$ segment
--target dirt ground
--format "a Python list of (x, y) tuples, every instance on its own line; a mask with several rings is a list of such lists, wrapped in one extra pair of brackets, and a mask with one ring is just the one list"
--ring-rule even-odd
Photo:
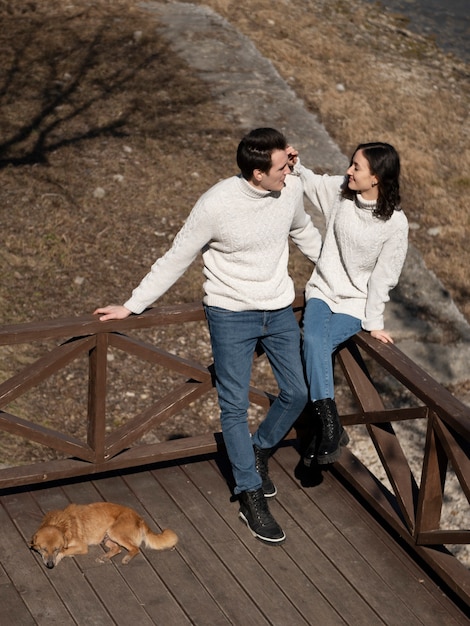
[[(0, 146), (1, 222), (3, 237), (0, 259), (5, 269), (0, 287), (1, 323), (11, 323), (85, 314), (98, 304), (122, 301), (156, 258), (167, 248), (199, 194), (221, 178), (235, 171), (234, 153), (242, 132), (231, 126), (211, 100), (205, 87), (165, 46), (156, 34), (153, 20), (131, 0), (58, 1), (0, 0), (1, 34)], [(264, 0), (247, 0), (241, 12), (236, 1), (211, 0), (207, 3), (253, 39), (298, 94), (318, 115), (346, 155), (360, 142), (379, 137), (394, 143), (401, 152), (403, 164), (403, 204), (412, 225), (411, 238), (466, 316), (470, 320), (468, 270), (470, 254), (466, 240), (470, 219), (466, 204), (469, 186), (468, 67), (437, 52), (433, 42), (408, 35), (400, 18), (391, 22), (361, 2), (298, 1), (278, 6)], [(161, 301), (190, 301), (201, 297), (201, 282), (197, 263)]]

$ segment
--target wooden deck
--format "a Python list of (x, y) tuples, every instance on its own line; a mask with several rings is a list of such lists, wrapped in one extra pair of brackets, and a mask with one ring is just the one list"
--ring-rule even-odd
[[(127, 471), (35, 487), (15, 487), (0, 494), (0, 624), (26, 626), (30, 624), (131, 625), (272, 625), (285, 626), (350, 624), (355, 625), (440, 625), (469, 624), (467, 608), (437, 581), (410, 554), (358, 501), (332, 469), (322, 473), (319, 485), (296, 479), (299, 456), (292, 442), (286, 442), (270, 461), (271, 474), (278, 488), (278, 497), (271, 500), (271, 509), (288, 536), (283, 546), (267, 546), (254, 539), (237, 515), (238, 505), (231, 500), (224, 452)], [(134, 507), (156, 528), (172, 527), (181, 538), (175, 551), (159, 552), (146, 549), (125, 567), (116, 556), (112, 563), (102, 564), (95, 562), (102, 547), (91, 547), (89, 554), (63, 560), (56, 569), (47, 570), (36, 554), (30, 551), (27, 544), (45, 511), (66, 506), (69, 502), (86, 503), (101, 500), (114, 501)]]
[[(231, 500), (228, 466), (219, 433), (208, 432), (186, 437), (168, 436), (147, 442), (142, 438), (163, 423), (167, 424), (196, 401), (204, 402), (213, 391), (211, 356), (198, 346), (181, 351), (163, 340), (159, 332), (178, 324), (178, 335), (199, 339), (193, 324), (205, 324), (201, 303), (154, 308), (125, 320), (101, 323), (93, 316), (62, 320), (49, 320), (0, 328), (0, 346), (6, 346), (7, 378), (0, 382), (0, 433), (45, 447), (52, 454), (24, 466), (24, 459), (9, 459), (0, 470), (0, 625), (139, 624), (215, 626), (219, 624), (299, 626), (304, 625), (449, 625), (470, 623), (470, 572), (444, 546), (470, 544), (470, 530), (466, 524), (441, 523), (449, 469), (454, 470), (464, 505), (470, 503), (470, 410), (396, 348), (373, 340), (367, 333), (358, 333), (336, 356), (351, 396), (351, 411), (340, 414), (344, 427), (365, 427), (390, 484), (388, 488), (373, 468), (365, 467), (346, 447), (339, 462), (319, 477), (299, 476), (296, 445), (303, 446), (312, 434), (308, 407), (269, 465), (279, 493), (270, 507), (288, 536), (284, 546), (267, 546), (255, 540), (238, 518), (238, 504)], [(124, 567), (118, 557), (105, 565), (95, 561), (102, 548), (94, 546), (89, 554), (62, 561), (57, 568), (49, 571), (27, 545), (45, 513), (73, 502), (88, 503), (101, 499), (133, 506), (156, 528), (171, 527), (181, 539), (173, 552), (145, 551)], [(394, 426), (402, 423), (423, 425), (426, 432), (420, 468), (412, 468)], [(57, 385), (70, 377), (83, 385), (77, 396), (63, 383), (60, 393), (69, 399), (80, 430), (53, 419)], [(140, 366), (151, 365), (156, 387), (147, 401), (119, 408), (117, 417), (111, 409), (126, 393), (139, 393)], [(381, 396), (374, 380), (378, 373), (394, 389), (401, 388), (409, 400), (403, 405)], [(262, 379), (250, 389), (250, 401), (266, 410), (273, 399)], [(304, 297), (300, 293), (293, 307), (300, 318)], [(119, 376), (131, 359), (131, 378), (124, 380)], [(18, 344), (22, 359), (10, 360)], [(37, 401), (45, 397), (50, 400), (51, 410)], [(119, 355), (119, 368), (108, 357)], [(61, 374), (50, 387), (42, 384)]]

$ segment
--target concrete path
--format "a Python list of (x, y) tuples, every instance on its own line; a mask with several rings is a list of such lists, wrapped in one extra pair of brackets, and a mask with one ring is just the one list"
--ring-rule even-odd
[[(157, 32), (167, 40), (171, 49), (191, 66), (201, 79), (206, 82), (214, 98), (242, 133), (256, 127), (269, 126), (280, 129), (299, 150), (304, 164), (314, 169), (318, 167), (333, 174), (345, 173), (349, 159), (339, 149), (315, 115), (306, 110), (304, 104), (280, 76), (270, 61), (262, 56), (251, 41), (220, 16), (206, 7), (184, 3), (145, 2), (140, 4), (157, 18)], [(394, 291), (386, 310), (386, 326), (392, 333), (399, 348), (443, 385), (460, 383), (470, 379), (468, 364), (470, 357), (470, 326), (457, 308), (444, 287), (433, 273), (427, 269), (418, 251), (411, 246), (399, 285)], [(469, 403), (470, 398), (460, 398)]]

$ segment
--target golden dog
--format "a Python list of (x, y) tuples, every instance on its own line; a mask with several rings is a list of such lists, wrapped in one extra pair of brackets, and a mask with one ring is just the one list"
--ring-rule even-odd
[(153, 549), (160, 550), (174, 548), (179, 538), (170, 528), (159, 534), (152, 532), (144, 520), (131, 508), (116, 504), (103, 502), (99, 502), (86, 505), (71, 504), (62, 510), (53, 510), (46, 514), (40, 526), (30, 542), (30, 547), (41, 555), (43, 561), (47, 568), (53, 569), (64, 557), (87, 553), (90, 545), (102, 544), (108, 552), (97, 560), (103, 562), (110, 559), (121, 552), (123, 547), (129, 552), (121, 561), (125, 565), (139, 552), (139, 548), (142, 543)]

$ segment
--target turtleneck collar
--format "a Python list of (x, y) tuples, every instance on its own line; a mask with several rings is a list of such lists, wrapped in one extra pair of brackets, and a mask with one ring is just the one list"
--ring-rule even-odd
[(376, 200), (366, 200), (362, 197), (360, 193), (356, 193), (356, 205), (360, 208), (366, 210), (372, 211), (376, 208), (377, 202)]
[(277, 198), (281, 196), (281, 191), (269, 191), (258, 189), (252, 185), (241, 175), (239, 175), (240, 186), (241, 186), (243, 193), (252, 198), (258, 199), (270, 197)]

